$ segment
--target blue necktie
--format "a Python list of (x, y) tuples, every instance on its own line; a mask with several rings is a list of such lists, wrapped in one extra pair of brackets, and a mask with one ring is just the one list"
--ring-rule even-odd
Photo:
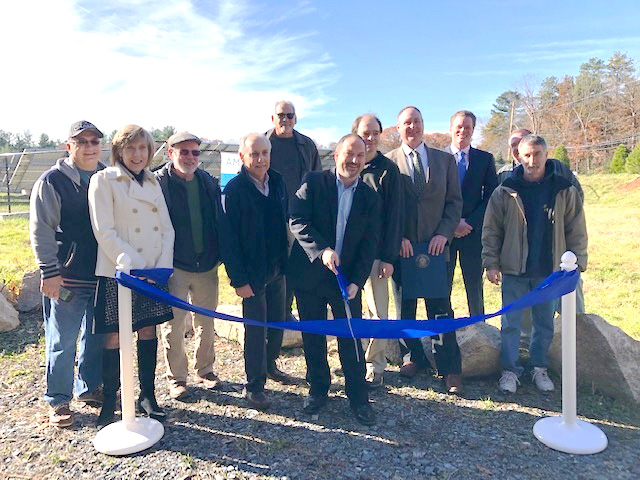
[(467, 163), (465, 157), (465, 155), (463, 151), (459, 151), (460, 158), (458, 164), (458, 169), (460, 184), (462, 185), (466, 172), (466, 167)]

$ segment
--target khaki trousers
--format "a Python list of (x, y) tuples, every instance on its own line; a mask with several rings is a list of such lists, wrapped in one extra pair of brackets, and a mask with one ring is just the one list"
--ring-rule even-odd
[[(162, 324), (161, 328), (168, 382), (174, 385), (178, 382), (186, 382), (188, 371), (188, 360), (185, 348), (185, 338), (186, 322), (191, 318), (193, 325), (195, 346), (194, 357), (194, 369), (197, 375), (202, 376), (213, 371), (213, 364), (215, 359), (214, 344), (215, 332), (213, 319), (200, 314), (195, 314), (187, 316), (190, 312), (173, 307), (174, 318)], [(189, 272), (176, 268), (169, 281), (169, 289), (171, 294), (192, 304), (212, 310), (217, 309), (218, 295), (218, 279), (217, 266), (210, 271), (197, 273)]]
[[(368, 313), (369, 319), (388, 319), (389, 294), (388, 289), (388, 278), (379, 278), (380, 260), (376, 259), (373, 263), (371, 273), (364, 286), (364, 292)], [(373, 380), (373, 375), (382, 375), (387, 364), (385, 353), (387, 343), (387, 339), (375, 339), (362, 339), (363, 347), (365, 351), (366, 369), (366, 377), (369, 381)]]

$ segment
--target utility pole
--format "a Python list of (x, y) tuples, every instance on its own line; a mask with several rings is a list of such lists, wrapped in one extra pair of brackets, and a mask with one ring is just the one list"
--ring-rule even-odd
[[(511, 136), (512, 132), (513, 125), (514, 109), (515, 102), (516, 101), (512, 100), (510, 108), (510, 120), (508, 134), (508, 138)], [(506, 157), (505, 158), (512, 162), (510, 145), (507, 145)]]

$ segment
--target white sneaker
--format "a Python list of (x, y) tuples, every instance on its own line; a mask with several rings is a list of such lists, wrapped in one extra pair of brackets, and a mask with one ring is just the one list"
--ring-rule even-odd
[(514, 372), (507, 370), (503, 370), (502, 375), (499, 381), (499, 389), (505, 392), (511, 393), (515, 393), (517, 389), (517, 385), (521, 384), (517, 376)]
[(532, 380), (535, 384), (538, 390), (545, 392), (550, 392), (554, 390), (554, 385), (552, 381), (549, 377), (546, 368), (538, 367), (534, 367), (532, 375)]

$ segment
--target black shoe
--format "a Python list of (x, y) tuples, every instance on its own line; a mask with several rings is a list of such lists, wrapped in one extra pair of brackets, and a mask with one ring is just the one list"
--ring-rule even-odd
[(154, 397), (143, 398), (142, 397), (137, 400), (137, 409), (138, 413), (145, 414), (151, 418), (159, 421), (163, 421), (166, 417), (166, 413), (158, 405)]
[(326, 404), (328, 399), (326, 395), (309, 395), (304, 399), (303, 408), (303, 412), (307, 414), (315, 414), (319, 412)]
[(270, 379), (282, 384), (289, 385), (295, 384), (296, 382), (294, 378), (280, 370), (276, 365), (273, 365), (267, 369), (267, 377)]
[(117, 394), (120, 384), (120, 366), (119, 349), (104, 349), (103, 354), (103, 363), (102, 367), (103, 381), (103, 401), (100, 413), (96, 423), (99, 426), (105, 426), (114, 422), (115, 418), (115, 414)]
[(110, 424), (115, 421), (115, 416), (116, 402), (115, 397), (113, 399), (109, 399), (105, 398), (99, 415), (95, 425), (99, 426), (105, 426)]
[(103, 389), (99, 388), (92, 392), (86, 392), (78, 397), (77, 396), (77, 401), (81, 402), (91, 407), (100, 408), (103, 402), (103, 395), (102, 390)]
[(250, 408), (258, 410), (265, 410), (270, 407), (271, 403), (268, 399), (263, 391), (253, 392), (245, 390), (244, 394), (248, 404)]
[(149, 417), (162, 422), (166, 418), (166, 414), (158, 405), (155, 396), (155, 373), (157, 357), (157, 338), (153, 339), (137, 340), (138, 366), (138, 374), (140, 385), (140, 397), (137, 402), (138, 412), (149, 415)]
[(376, 424), (376, 415), (373, 409), (369, 403), (362, 403), (364, 404), (352, 405), (351, 408), (353, 413), (357, 421), (362, 424), (367, 426), (371, 426)]

